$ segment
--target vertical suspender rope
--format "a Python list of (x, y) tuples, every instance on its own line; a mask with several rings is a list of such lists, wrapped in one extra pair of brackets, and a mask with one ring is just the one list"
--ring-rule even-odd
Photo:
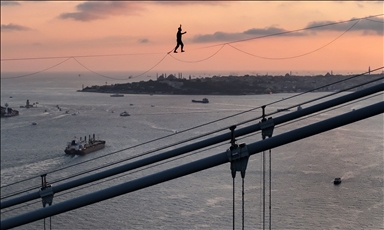
[[(41, 188), (39, 192), (42, 199), (42, 203), (44, 208), (45, 207), (47, 203), (50, 207), (52, 205), (53, 199), (54, 193), (53, 195), (52, 185), (47, 182), (46, 178), (47, 174), (42, 174), (41, 177), (41, 184), (42, 184)], [(51, 215), (49, 218), (49, 222), (50, 228), (51, 230)], [(46, 229), (46, 225), (45, 218), (44, 219), (44, 230)]]
[[(274, 122), (271, 116), (268, 120), (265, 116), (265, 107), (267, 106), (262, 106), (262, 117), (263, 117), (260, 123), (260, 128), (262, 131), (262, 137), (263, 141), (264, 139), (272, 137), (274, 128)], [(263, 156), (262, 160), (263, 162), (263, 191), (263, 229), (265, 229), (265, 186), (266, 188), (265, 179), (265, 152), (264, 150), (262, 154)], [(271, 151), (269, 148), (269, 229), (271, 229)]]
[(271, 218), (272, 220), (271, 211), (271, 199), (272, 201), (271, 194), (271, 188), (272, 184), (271, 175), (271, 149), (269, 149), (269, 228), (270, 230), (272, 229), (271, 226)]
[(233, 176), (233, 230), (235, 230), (235, 179)]
[(261, 168), (260, 175), (260, 196), (259, 203), (260, 211), (259, 209), (260, 213), (260, 229), (262, 229), (262, 221), (263, 223), (262, 214), (262, 185), (263, 187), (262, 180), (262, 176), (263, 164), (262, 166), (263, 159), (263, 155), (261, 152), (260, 156), (261, 160), (260, 158), (260, 170)]
[(244, 230), (244, 221), (245, 223), (244, 218), (245, 215), (244, 214), (245, 211), (244, 206), (244, 177), (242, 177), (242, 230)]
[(262, 156), (263, 154), (262, 163), (262, 203), (263, 207), (262, 212), (262, 218), (263, 230), (265, 229), (265, 153), (263, 150)]
[(231, 173), (233, 180), (233, 229), (235, 229), (235, 182), (236, 172), (239, 171), (241, 175), (242, 179), (242, 229), (244, 229), (244, 181), (246, 169), (249, 157), (249, 154), (248, 149), (245, 143), (240, 144), (236, 144), (236, 142), (234, 132), (236, 126), (232, 126), (230, 127), (231, 133), (231, 146), (227, 151), (228, 160), (230, 161), (230, 165)]

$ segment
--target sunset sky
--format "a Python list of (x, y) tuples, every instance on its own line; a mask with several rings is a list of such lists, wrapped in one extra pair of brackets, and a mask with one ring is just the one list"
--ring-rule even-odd
[[(268, 71), (335, 72), (359, 72), (384, 66), (384, 41), (383, 37), (384, 17), (384, 3), (380, 1), (363, 2), (359, 1), (231, 1), (89, 1), (1, 1), (1, 71), (34, 72), (52, 67), (49, 71), (137, 71), (171, 71), (175, 72), (190, 71), (216, 71), (220, 73), (235, 72), (264, 73)], [(186, 33), (183, 37), (185, 53), (168, 53), (176, 46), (176, 33), (180, 23)], [(302, 30), (303, 28), (322, 26), (314, 29)], [(344, 22), (327, 26), (320, 25)], [(353, 19), (377, 16), (359, 20)]]

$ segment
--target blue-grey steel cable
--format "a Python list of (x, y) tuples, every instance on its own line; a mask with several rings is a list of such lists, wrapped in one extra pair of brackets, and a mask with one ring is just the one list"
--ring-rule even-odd
[[(128, 163), (123, 165), (75, 180), (54, 186), (52, 191), (56, 193), (82, 185), (118, 174), (164, 160), (174, 157), (215, 144), (230, 140), (232, 134), (228, 132), (220, 135), (172, 150), (152, 156), (133, 162)], [(277, 125), (326, 109), (379, 92), (384, 90), (384, 83), (380, 83), (380, 84), (358, 91), (312, 106), (290, 113), (274, 118), (274, 124)], [(4, 201), (2, 201), (0, 205), (1, 209), (5, 208), (39, 198), (41, 197), (37, 191), (23, 196)], [(260, 124), (259, 123), (239, 129), (234, 132), (236, 138), (251, 133), (261, 130), (260, 129)]]
[[(19, 226), (38, 220), (72, 210), (115, 197), (171, 180), (178, 178), (207, 169), (221, 165), (229, 162), (227, 152), (223, 152), (218, 154), (154, 174), (140, 178), (89, 194), (85, 195), (69, 200), (38, 210), (23, 214), (1, 221), (1, 229), (7, 229)], [(384, 113), (384, 102), (381, 102), (359, 109), (316, 123), (300, 128), (263, 140), (247, 145), (250, 156), (263, 151), (277, 147), (337, 128), (346, 125), (383, 113)]]
[[(59, 182), (97, 170), (111, 166), (120, 163), (155, 152), (168, 148), (168, 147), (177, 145), (200, 138), (222, 131), (227, 128), (222, 128), (222, 129), (213, 131), (199, 136), (165, 146), (149, 151), (148, 151), (136, 156), (128, 158), (118, 162), (113, 162), (99, 167), (95, 169), (89, 170), (72, 175), (66, 178), (58, 179), (52, 182), (53, 183)], [(174, 133), (142, 143), (123, 149), (109, 153), (99, 157), (93, 158), (92, 159), (68, 166), (53, 170), (49, 174), (85, 163), (112, 155), (113, 154), (120, 152), (140, 146), (153, 142), (167, 138), (176, 134)], [(365, 85), (384, 79), (384, 76), (376, 79), (335, 92), (318, 98), (316, 98), (284, 109), (288, 109), (307, 104), (311, 102), (335, 95), (341, 92), (343, 92)], [(307, 93), (335, 84), (345, 81), (349, 80), (356, 77), (363, 76), (370, 72), (366, 72), (361, 74), (355, 75), (346, 79), (338, 81), (310, 90), (270, 103), (264, 106), (272, 105), (282, 101), (288, 100), (292, 98), (300, 96)], [(198, 128), (220, 121), (243, 114), (260, 108), (262, 107), (257, 107), (251, 109), (222, 118), (206, 123), (182, 130), (177, 133), (182, 133)], [(3, 196), (1, 197), (2, 199), (7, 198), (27, 192), (35, 189), (39, 187), (34, 186), (27, 189)], [(37, 177), (32, 177), (26, 179), (2, 186), (1, 188), (5, 187), (19, 183), (36, 178)], [(250, 120), (247, 120), (237, 124), (240, 125), (255, 121), (260, 118), (254, 118)], [(270, 116), (279, 113), (278, 111), (271, 113), (267, 115)], [(381, 67), (371, 71), (376, 71), (384, 68), (384, 67)]]

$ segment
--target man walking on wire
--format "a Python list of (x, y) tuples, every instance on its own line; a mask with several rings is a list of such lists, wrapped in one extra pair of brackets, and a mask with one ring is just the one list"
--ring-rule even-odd
[(177, 40), (177, 45), (174, 50), (174, 53), (177, 53), (177, 50), (180, 45), (181, 47), (181, 52), (185, 52), (184, 51), (183, 49), (184, 45), (182, 41), (182, 35), (186, 33), (186, 31), (184, 32), (180, 32), (182, 31), (181, 24), (180, 27), (178, 29), (177, 36), (176, 34)]

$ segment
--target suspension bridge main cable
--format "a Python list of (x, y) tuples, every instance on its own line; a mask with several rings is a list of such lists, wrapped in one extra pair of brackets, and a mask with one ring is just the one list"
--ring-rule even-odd
[[(166, 146), (153, 150), (147, 152), (130, 158), (125, 160), (116, 162), (93, 169), (77, 174), (76, 176), (82, 175), (89, 172), (101, 169), (105, 167), (108, 167), (115, 164), (121, 163), (127, 160), (129, 160), (149, 154), (163, 149), (189, 141), (219, 132), (226, 129), (221, 129), (212, 132), (201, 135), (185, 141), (181, 141), (175, 144), (174, 143), (168, 146)], [(365, 83), (346, 89), (342, 90), (338, 92), (315, 99), (311, 100), (311, 101), (300, 104), (301, 105), (321, 99), (353, 88), (361, 86), (361, 85), (370, 83), (378, 80), (378, 78), (367, 83)], [(244, 111), (218, 120), (228, 119), (227, 118), (242, 114), (253, 110), (258, 108), (255, 108), (250, 110)], [(79, 164), (86, 163), (85, 161), (77, 164), (72, 165), (49, 172), (51, 173), (65, 169)], [(107, 154), (109, 155), (142, 145), (145, 143), (138, 144), (140, 145), (130, 147), (128, 148)], [(27, 179), (10, 184), (0, 187), (2, 188), (34, 178)], [(179, 132), (185, 132), (195, 128), (203, 126), (208, 124), (204, 124)], [(268, 105), (272, 104), (292, 98), (292, 97), (281, 100), (268, 104)], [(54, 183), (74, 177), (73, 175), (67, 178), (54, 182)], [(103, 157), (105, 156), (100, 157), (91, 159), (87, 162), (92, 161)], [(242, 124), (256, 120), (252, 119), (245, 122), (239, 123)], [(371, 72), (384, 68), (384, 67), (375, 69)], [(326, 85), (315, 89), (315, 90), (323, 87), (330, 86)], [(211, 123), (216, 122), (219, 120), (208, 122)], [(155, 139), (146, 143), (148, 143), (157, 140)], [(34, 187), (30, 189), (35, 189), (39, 187)], [(332, 84), (342, 82), (338, 81)], [(356, 75), (359, 76), (366, 74), (366, 73), (359, 75)], [(162, 137), (157, 139), (161, 139), (166, 137)], [(384, 78), (379, 78), (380, 80)], [(298, 94), (298, 96), (303, 94)], [(295, 105), (291, 107), (296, 107)], [(16, 194), (23, 193), (21, 192)], [(14, 194), (10, 196), (14, 196)], [(172, 136), (168, 135), (166, 136)], [(352, 78), (347, 78), (350, 79)], [(171, 134), (174, 135), (176, 134)]]
[[(230, 43), (233, 43), (246, 41), (254, 39), (258, 39), (260, 38), (273, 36), (300, 31), (302, 30), (318, 28), (320, 27), (338, 24), (352, 21), (356, 20), (355, 24), (342, 34), (338, 38), (340, 37), (354, 26), (360, 19), (364, 19), (368, 20), (373, 17), (381, 16), (384, 14), (380, 14), (380, 15), (371, 16), (363, 18), (355, 19), (351, 19), (351, 20), (333, 23), (326, 24), (318, 26), (313, 27), (309, 27), (297, 30), (282, 32), (284, 33), (280, 33), (253, 38), (242, 40), (235, 41), (222, 44), (221, 48), (217, 51), (214, 55), (220, 51), (227, 44), (233, 47)], [(94, 71), (91, 70), (78, 61), (75, 57), (88, 57), (111, 56), (133, 55), (135, 54), (109, 54), (111, 55), (105, 54), (107, 55), (89, 55), (75, 56), (67, 57), (67, 59), (55, 65), (40, 71), (30, 74), (23, 75), (18, 77), (24, 77), (42, 72), (57, 66), (67, 61), (72, 58), (76, 61), (82, 66), (88, 70), (100, 76), (112, 79), (116, 78), (111, 78), (107, 76), (99, 74)], [(8, 59), (1, 59), (1, 61), (18, 60), (42, 59), (64, 58), (62, 57), (43, 57), (41, 58), (30, 58)], [(141, 74), (135, 77), (141, 76), (152, 69), (162, 62), (165, 58), (170, 52), (168, 52), (157, 64), (148, 70)], [(259, 107), (244, 112), (247, 112), (252, 111), (256, 109), (257, 109), (261, 108)], [(313, 91), (314, 90), (312, 90), (302, 93), (303, 94)], [(268, 105), (276, 103), (282, 101), (282, 100), (276, 102), (268, 104)], [(233, 115), (236, 116), (242, 114), (243, 112), (241, 113)], [(124, 79), (116, 79), (118, 80), (126, 80)], [(288, 99), (293, 98), (291, 97), (289, 98), (285, 98)], [(164, 138), (169, 136), (171, 135), (169, 135), (164, 137)], [(336, 40), (337, 38), (332, 41), (332, 42)], [(174, 58), (171, 54), (170, 56)], [(213, 56), (212, 54), (209, 58)], [(299, 95), (295, 95), (297, 96), (301, 95), (300, 93)], [(203, 124), (202, 126), (203, 126), (207, 124)], [(8, 79), (6, 78), (1, 78), (4, 79)], [(372, 70), (372, 72), (374, 71), (376, 70)], [(327, 45), (330, 44), (329, 42)], [(18, 78), (14, 77), (12, 78)], [(196, 128), (198, 127), (193, 127)], [(189, 130), (184, 130), (187, 131)]]
[[(71, 191), (75, 191), (99, 184), (108, 181), (113, 180), (117, 178), (126, 176), (126, 175), (135, 173), (144, 170), (173, 161), (189, 156), (196, 154), (200, 152), (206, 151), (209, 149), (217, 148), (217, 147), (225, 144), (220, 144), (215, 146), (203, 149), (204, 150), (195, 151), (189, 154), (180, 156), (177, 157), (172, 159), (168, 159), (166, 162), (162, 162), (148, 166), (147, 167), (136, 170), (133, 172), (131, 171), (125, 174), (121, 175), (116, 175), (115, 177), (111, 177), (105, 180), (100, 181), (95, 183), (93, 183), (87, 186), (79, 188), (75, 190), (71, 190)], [(380, 95), (384, 95), (381, 93), (376, 95), (375, 95), (352, 102), (336, 107), (327, 110), (299, 119), (297, 119), (291, 122), (282, 124), (277, 126), (276, 128), (277, 128), (306, 119), (333, 110), (352, 104), (372, 98)], [(240, 139), (238, 140), (247, 138), (250, 136), (254, 136), (254, 134), (250, 134), (239, 138)], [(26, 206), (30, 205), (31, 204), (26, 204)]]
[[(65, 192), (55, 195), (55, 197), (59, 197), (64, 195), (67, 194), (84, 189), (89, 188), (96, 185), (110, 181), (130, 175), (152, 168), (171, 162), (194, 155), (209, 150), (210, 150), (221, 146), (225, 144), (219, 143), (214, 146), (210, 146), (210, 147), (191, 152), (191, 153), (183, 155), (161, 162), (155, 164), (149, 165), (146, 167), (141, 168), (130, 171), (125, 173), (126, 174), (121, 174), (109, 177), (96, 182), (93, 182), (86, 185), (79, 186), (79, 188), (73, 189), (71, 189), (66, 192)], [(21, 208), (35, 204), (40, 203), (40, 201), (36, 201), (34, 202), (30, 202), (24, 205), (19, 206), (12, 209), (9, 209), (5, 211), (2, 211), (2, 213), (10, 212)]]
[[(94, 73), (107, 78), (114, 79), (104, 75), (101, 75), (93, 71), (86, 67), (82, 64), (73, 56), (71, 57), (69, 57), (65, 60), (51, 67), (45, 69), (41, 71), (35, 73), (23, 75), (17, 77), (23, 77), (39, 73), (53, 68), (67, 61), (72, 58), (76, 61), (82, 66), (88, 70)], [(204, 59), (206, 60), (218, 53), (225, 45), (231, 45), (229, 46), (234, 47), (229, 43), (241, 42), (245, 40), (240, 40), (242, 41), (237, 41), (223, 44), (219, 50), (213, 55), (212, 55), (208, 58)], [(147, 71), (138, 76), (140, 76), (144, 74), (149, 71), (155, 67), (163, 61), (167, 55), (167, 53), (157, 64)], [(116, 55), (91, 55), (85, 56), (85, 55), (83, 56), (77, 56), (80, 57), (89, 57), (94, 56), (92, 57), (101, 56), (118, 56)], [(341, 35), (338, 38), (340, 37), (353, 27), (359, 21), (356, 21), (355, 24), (346, 31)], [(324, 46), (322, 47), (324, 47), (329, 44), (336, 40), (337, 38), (332, 41)], [(271, 103), (268, 105), (273, 104), (282, 101), (282, 100), (272, 103)], [(61, 57), (50, 57), (53, 58), (63, 58)], [(362, 18), (367, 20), (369, 20), (366, 18)], [(42, 59), (40, 58), (34, 58), (37, 59)], [(116, 79), (119, 80), (124, 80), (122, 79)], [(174, 58), (171, 54), (170, 56)], [(251, 111), (255, 109), (250, 110)], [(295, 31), (290, 31), (293, 32)], [(371, 71), (372, 72), (375, 70)], [(289, 99), (291, 98), (286, 98)], [(240, 113), (241, 114), (244, 112)], [(374, 17), (373, 15), (372, 17)], [(352, 21), (351, 19), (350, 21)], [(308, 27), (307, 29), (309, 29)], [(277, 35), (276, 33), (275, 35)], [(278, 35), (280, 35), (279, 33)], [(254, 39), (256, 39), (255, 37)], [(248, 38), (247, 40), (249, 40)], [(136, 77), (138, 77), (137, 75)], [(258, 109), (257, 107), (256, 109)], [(245, 112), (247, 112), (246, 110)], [(236, 116), (235, 114), (234, 116)], [(225, 117), (224, 119), (226, 119)], [(215, 120), (214, 122), (216, 122)], [(186, 129), (185, 131), (187, 131)]]
[[(50, 174), (59, 171), (75, 166), (102, 158), (116, 153), (124, 151), (143, 145), (156, 141), (176, 135), (176, 133), (168, 135), (162, 137), (151, 140), (140, 144), (112, 152), (108, 154), (101, 156), (82, 162), (72, 165), (67, 166), (59, 169), (53, 170), (49, 172)], [(368, 73), (377, 71), (384, 68), (384, 67), (380, 67), (370, 71), (357, 75), (332, 83), (310, 90), (279, 100), (266, 105), (270, 105), (287, 100), (319, 89), (357, 77), (362, 76)], [(220, 121), (240, 115), (249, 112), (256, 110), (261, 108), (261, 106), (254, 108), (238, 113), (219, 119), (209, 122), (187, 129), (183, 130), (177, 133), (182, 133), (214, 123)], [(127, 159), (104, 166), (105, 167), (124, 162), (125, 161), (140, 157), (175, 145), (174, 143), (170, 145), (153, 150), (144, 153)], [(223, 127), (223, 129), (217, 130), (192, 138), (188, 140), (182, 141), (176, 144), (176, 145), (190, 141), (199, 138), (219, 132), (228, 129)], [(5, 185), (0, 188), (2, 188), (29, 180), (37, 178), (35, 177), (29, 178), (16, 182)], [(341, 91), (328, 95), (321, 97), (321, 99), (345, 91), (345, 90), (341, 90)], [(256, 120), (252, 119), (245, 122), (239, 123), (242, 124)], [(311, 102), (315, 101), (320, 99), (314, 99), (310, 101)], [(359, 86), (348, 88), (347, 90), (354, 88)], [(102, 168), (98, 168), (91, 171), (97, 170)], [(310, 102), (299, 104), (301, 105), (305, 104)], [(260, 120), (261, 117), (255, 118)], [(277, 112), (268, 115), (272, 115)]]
[[(226, 143), (220, 143), (205, 149), (193, 152), (185, 155), (179, 156), (177, 158), (169, 159), (167, 161), (147, 166), (147, 167), (128, 172), (123, 175), (116, 175), (112, 177), (93, 183), (79, 187), (81, 188), (72, 189), (69, 191), (58, 194), (56, 197), (58, 197), (77, 191), (84, 189), (106, 182), (110, 181), (142, 171), (168, 163), (174, 161), (199, 153), (212, 149), (228, 144)], [(383, 93), (378, 93), (378, 94), (367, 97), (335, 107), (304, 117), (299, 119), (276, 126), (277, 128), (301, 121), (301, 120), (305, 120), (309, 118), (317, 116), (324, 113), (338, 109), (343, 107), (370, 99), (374, 97), (380, 96), (384, 95)], [(40, 203), (40, 201), (31, 202), (14, 208), (2, 211), (2, 213), (10, 212), (27, 206), (35, 204)], [(250, 134), (237, 138), (240, 140), (248, 138), (255, 135), (254, 133)], [(256, 134), (261, 132), (259, 130)], [(259, 180), (262, 181), (262, 179)], [(262, 188), (262, 186), (259, 187)]]

